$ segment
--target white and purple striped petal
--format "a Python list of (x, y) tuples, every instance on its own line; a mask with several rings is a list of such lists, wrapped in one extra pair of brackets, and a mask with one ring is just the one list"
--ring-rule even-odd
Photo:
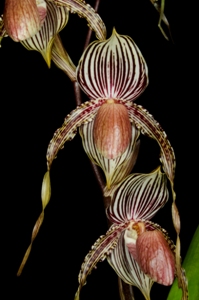
[(79, 17), (84, 18), (85, 18), (88, 23), (88, 26), (95, 32), (96, 36), (99, 40), (105, 40), (106, 38), (106, 28), (100, 16), (95, 11), (91, 5), (82, 0), (47, 0), (53, 2), (57, 5), (66, 7), (70, 12), (71, 13), (77, 13)]
[(77, 70), (77, 75), (78, 81), (83, 91), (92, 99), (102, 98), (109, 99), (120, 99), (124, 101), (131, 100), (135, 100), (145, 89), (148, 83), (148, 72), (146, 63), (140, 51), (132, 39), (127, 36), (117, 34), (116, 30), (114, 29), (111, 37), (105, 41), (95, 41), (88, 46), (80, 60)]
[(51, 165), (59, 150), (63, 148), (66, 141), (69, 141), (73, 139), (76, 134), (77, 130), (78, 127), (82, 125), (92, 121), (96, 114), (98, 109), (102, 105), (103, 101), (104, 100), (96, 100), (94, 101), (85, 102), (79, 106), (68, 115), (66, 117), (62, 126), (56, 130), (51, 141), (50, 142), (48, 146), (47, 153), (47, 165), (49, 171), (51, 166)]
[(130, 253), (126, 245), (124, 237), (125, 232), (124, 230), (121, 234), (119, 239), (117, 245), (110, 254), (107, 259), (112, 268), (114, 269), (117, 274), (122, 280), (128, 284), (138, 287), (143, 294), (146, 300), (150, 300), (150, 291), (153, 284), (153, 281), (146, 275), (142, 272), (138, 264)]
[(86, 256), (83, 263), (78, 277), (79, 285), (78, 289), (75, 295), (75, 300), (79, 300), (80, 293), (81, 289), (86, 283), (86, 279), (87, 277), (92, 271), (96, 266), (98, 262), (102, 261), (107, 258), (107, 257), (116, 246), (121, 233), (126, 228), (126, 224), (121, 224), (119, 225), (112, 225), (105, 235), (100, 236), (94, 244), (89, 252)]
[(127, 103), (125, 104), (129, 113), (129, 117), (131, 121), (135, 122), (137, 128), (141, 130), (141, 133), (146, 135), (156, 140), (160, 146), (161, 152), (160, 162), (162, 163), (163, 169), (171, 183), (173, 189), (173, 184), (175, 173), (175, 168), (176, 164), (175, 159), (175, 155), (170, 143), (168, 139), (166, 134), (159, 124), (148, 111), (141, 106), (133, 103)]
[(147, 174), (134, 174), (130, 175), (119, 185), (114, 194), (113, 199), (107, 211), (107, 216), (115, 223), (127, 222), (132, 220), (139, 221), (143, 219), (147, 220), (151, 219), (160, 208), (165, 205), (168, 199), (169, 195), (167, 187), (167, 182), (166, 175), (161, 172), (160, 168), (157, 168), (154, 172)]
[(69, 13), (67, 8), (65, 7), (59, 7), (53, 3), (51, 2), (47, 2), (47, 14), (43, 24), (41, 28), (33, 37), (22, 42), (21, 42), (23, 46), (27, 48), (29, 50), (35, 50), (41, 53), (47, 64), (50, 68), (51, 58), (51, 51), (54, 39), (58, 32), (59, 32), (64, 28), (68, 21), (68, 17)]

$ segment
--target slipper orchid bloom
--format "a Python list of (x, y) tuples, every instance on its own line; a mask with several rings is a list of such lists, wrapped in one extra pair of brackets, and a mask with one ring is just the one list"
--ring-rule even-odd
[(108, 40), (102, 41), (95, 41), (89, 45), (83, 54), (79, 62), (77, 69), (77, 80), (82, 90), (86, 93), (90, 100), (79, 106), (66, 117), (62, 126), (54, 134), (53, 138), (50, 142), (47, 152), (47, 167), (49, 172), (51, 165), (59, 150), (64, 146), (65, 142), (73, 139), (79, 127), (84, 149), (91, 160), (102, 168), (106, 177), (106, 182), (108, 188), (124, 179), (131, 172), (135, 159), (136, 145), (140, 132), (154, 138), (159, 143), (161, 150), (161, 160), (164, 171), (172, 183), (174, 181), (175, 159), (174, 153), (165, 133), (160, 126), (147, 111), (133, 102), (144, 90), (148, 83), (148, 72), (146, 63), (140, 51), (134, 42), (130, 37), (117, 34), (114, 28), (112, 35)]
[(42, 211), (34, 227), (30, 245), (27, 250), (20, 266), (18, 273), (20, 275), (30, 253), (33, 242), (43, 221), (44, 215), (44, 210), (50, 199), (51, 192), (50, 179), (50, 167), (59, 150), (62, 149), (66, 141), (73, 139), (77, 132), (77, 128), (81, 126), (80, 131), (83, 141), (84, 148), (90, 158), (103, 169), (106, 176), (108, 187), (122, 180), (130, 173), (135, 160), (134, 149), (137, 153), (136, 145), (140, 130), (136, 128), (134, 122), (131, 123), (129, 116), (127, 107), (131, 104), (130, 100), (133, 100), (141, 94), (147, 85), (148, 81), (146, 64), (139, 49), (130, 37), (118, 35), (114, 29), (110, 39), (103, 41), (96, 41), (90, 44), (85, 51), (81, 59), (77, 68), (77, 79), (81, 88), (85, 91), (91, 100), (77, 107), (71, 114), (67, 116), (62, 127), (56, 131), (48, 147), (47, 154), (47, 164), (48, 170), (44, 176), (42, 187)]
[(79, 127), (83, 143), (84, 149), (91, 160), (102, 168), (106, 177), (107, 189), (109, 189), (123, 180), (130, 174), (137, 155), (137, 142), (140, 132), (154, 138), (159, 143), (161, 150), (161, 160), (164, 171), (172, 184), (173, 184), (175, 166), (175, 158), (174, 153), (165, 133), (160, 126), (147, 111), (133, 102), (144, 90), (148, 83), (148, 73), (146, 63), (140, 51), (134, 42), (130, 37), (118, 34), (114, 29), (111, 37), (107, 40), (95, 41), (89, 45), (82, 55), (77, 68), (77, 81), (82, 89), (91, 100), (80, 105), (68, 115), (67, 115), (61, 128), (57, 129), (48, 147), (47, 154), (47, 171), (44, 177), (42, 185), (42, 211), (34, 227), (30, 245), (27, 250), (17, 275), (21, 273), (31, 250), (32, 244), (36, 236), (43, 221), (44, 215), (44, 210), (50, 199), (51, 192), (50, 177), (50, 169), (53, 161), (57, 155), (58, 151), (64, 147), (65, 142), (73, 139)]
[(40, 30), (46, 16), (47, 11), (46, 2), (43, 0), (25, 0), (27, 1), (21, 0), (5, 0), (4, 19), (4, 24), (6, 32), (15, 42), (22, 41), (29, 38), (33, 36)]
[(0, 43), (4, 36), (8, 35), (16, 42), (20, 41), (28, 50), (35, 50), (40, 52), (50, 68), (52, 47), (56, 36), (67, 24), (69, 15), (69, 11), (73, 13), (78, 13), (78, 15), (85, 18), (89, 24), (90, 28), (95, 31), (97, 38), (102, 39), (106, 39), (106, 29), (104, 24), (99, 16), (90, 5), (83, 1), (75, 0), (70, 1), (66, 0), (56, 0), (58, 1), (50, 0), (6, 0), (5, 5), (3, 18), (0, 18)]
[(149, 221), (157, 212), (167, 202), (169, 195), (167, 188), (167, 182), (166, 175), (158, 168), (150, 174), (134, 174), (130, 175), (116, 188), (110, 205), (107, 211), (107, 216), (113, 224), (105, 235), (100, 237), (92, 247), (85, 259), (79, 275), (79, 287), (74, 300), (78, 300), (81, 288), (86, 282), (86, 278), (99, 261), (103, 261), (106, 258), (117, 274), (123, 281), (131, 285), (137, 286), (141, 291), (146, 299), (150, 300), (150, 290), (154, 281), (164, 285), (172, 285), (175, 274), (175, 260), (174, 253), (175, 247), (172, 241), (168, 237), (166, 231), (156, 224)]
[(0, 40), (7, 35), (11, 37), (14, 41), (19, 42), (25, 47), (29, 50), (35, 50), (41, 53), (47, 64), (50, 68), (51, 60), (51, 56), (52, 46), (55, 38), (59, 31), (60, 31), (64, 28), (68, 21), (69, 12), (66, 7), (59, 7), (52, 2), (47, 2), (43, 0), (30, 0), (26, 1), (22, 0), (6, 0), (5, 5), (4, 13), (2, 21), (4, 25), (0, 31)]

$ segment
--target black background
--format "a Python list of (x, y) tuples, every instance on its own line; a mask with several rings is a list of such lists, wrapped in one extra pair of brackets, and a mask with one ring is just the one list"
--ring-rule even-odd
[[(45, 219), (38, 236), (35, 240), (31, 254), (20, 278), (15, 276), (24, 253), (29, 243), (33, 226), (41, 210), (40, 194), (42, 178), (46, 170), (45, 158), (47, 146), (54, 132), (63, 122), (64, 118), (75, 106), (72, 84), (65, 74), (53, 65), (48, 69), (41, 55), (34, 51), (28, 51), (19, 43), (15, 43), (9, 38), (5, 38), (0, 49), (0, 65), (1, 83), (0, 87), (1, 111), (1, 177), (2, 233), (3, 239), (2, 248), (4, 252), (2, 256), (3, 276), (7, 292), (2, 299), (10, 299), (10, 292), (20, 299), (46, 298), (50, 296), (55, 299), (72, 299), (78, 286), (77, 277), (85, 255), (98, 237), (106, 232), (107, 226), (101, 194), (100, 190), (93, 175), (88, 159), (82, 148), (79, 135), (71, 142), (66, 144), (64, 150), (60, 151), (51, 171), (52, 195), (50, 202), (45, 211)], [(198, 86), (194, 82), (194, 67), (196, 63), (193, 52), (194, 44), (190, 36), (189, 28), (177, 2), (167, 0), (165, 12), (170, 24), (174, 43), (166, 41), (158, 28), (158, 14), (149, 0), (131, 1), (102, 1), (98, 12), (106, 25), (109, 38), (114, 25), (118, 33), (131, 36), (139, 47), (148, 65), (149, 71), (149, 86), (136, 102), (148, 109), (165, 130), (176, 153), (177, 164), (175, 186), (177, 194), (177, 204), (181, 217), (182, 227), (181, 232), (182, 258), (184, 258), (193, 234), (198, 223), (197, 208), (197, 170), (198, 166), (197, 153), (197, 113), (195, 105), (196, 98), (191, 91)], [(105, 260), (88, 278), (88, 283), (82, 290), (81, 299), (113, 299), (118, 300), (117, 276)], [(69, 22), (61, 34), (64, 45), (76, 65), (81, 55), (88, 28), (84, 19), (80, 19), (77, 15), (70, 15)], [(142, 136), (140, 154), (134, 172), (151, 172), (158, 164), (159, 149), (154, 141)], [(172, 201), (170, 196), (170, 200), (153, 220), (169, 231), (171, 237), (175, 240), (175, 235), (170, 214)], [(166, 299), (169, 289), (154, 283), (151, 293), (151, 299)], [(143, 299), (142, 295), (135, 289), (136, 299)], [(3, 2), (1, 2), (1, 12), (3, 12)], [(93, 6), (95, 1), (88, 1)], [(88, 100), (83, 94), (83, 101)], [(92, 40), (96, 39), (93, 33)]]

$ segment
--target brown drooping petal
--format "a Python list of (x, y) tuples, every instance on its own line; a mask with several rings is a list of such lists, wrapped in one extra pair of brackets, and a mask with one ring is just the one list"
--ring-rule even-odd
[(123, 154), (127, 148), (131, 140), (132, 131), (131, 124), (129, 120), (128, 111), (124, 105), (112, 99), (110, 99), (100, 107), (100, 108), (95, 119), (94, 128), (94, 141), (100, 153), (105, 157), (109, 159), (113, 159)]
[(105, 235), (100, 236), (94, 244), (89, 252), (86, 256), (83, 263), (78, 277), (79, 285), (77, 292), (76, 292), (74, 300), (79, 300), (80, 293), (81, 289), (86, 283), (86, 281), (87, 277), (96, 266), (99, 261), (103, 261), (113, 250), (116, 246), (121, 233), (125, 228), (127, 224), (122, 224), (118, 225), (112, 225), (109, 229)]
[(67, 8), (70, 12), (71, 13), (77, 13), (80, 18), (85, 18), (88, 23), (88, 25), (95, 33), (97, 38), (102, 41), (106, 39), (106, 28), (101, 18), (95, 11), (91, 5), (82, 0), (53, 0), (53, 1), (57, 6), (62, 7), (60, 6)]
[(136, 243), (137, 255), (137, 260), (140, 267), (144, 273), (151, 277), (152, 280), (164, 285), (170, 285), (173, 283), (175, 271), (175, 261), (174, 256), (166, 240), (161, 232), (157, 230), (152, 231), (147, 231), (141, 234), (138, 238)]

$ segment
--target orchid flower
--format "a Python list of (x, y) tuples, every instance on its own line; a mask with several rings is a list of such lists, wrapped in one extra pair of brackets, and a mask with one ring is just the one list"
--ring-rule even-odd
[(173, 188), (173, 184), (175, 168), (175, 155), (165, 133), (162, 129), (157, 121), (146, 110), (132, 102), (144, 91), (148, 83), (148, 72), (146, 63), (140, 51), (134, 42), (130, 37), (117, 34), (116, 30), (114, 29), (111, 37), (107, 40), (99, 40), (95, 41), (88, 46), (84, 52), (79, 62), (76, 72), (76, 77), (79, 84), (90, 100), (79, 106), (66, 117), (61, 128), (57, 129), (48, 147), (47, 154), (47, 171), (44, 177), (42, 185), (42, 211), (37, 221), (33, 230), (31, 241), (18, 272), (20, 274), (27, 260), (34, 240), (43, 221), (44, 215), (44, 210), (50, 199), (51, 190), (50, 179), (50, 169), (53, 161), (59, 150), (63, 148), (66, 141), (73, 139), (79, 127), (85, 150), (91, 160), (102, 168), (106, 177), (107, 189), (109, 189), (123, 180), (131, 171), (137, 151), (137, 142), (140, 132), (156, 140), (161, 148), (161, 155), (160, 159), (165, 173), (170, 181), (172, 190), (173, 200), (172, 212), (174, 225), (177, 233), (177, 249), (176, 251), (177, 271), (179, 278), (181, 273), (180, 256), (180, 242), (179, 238), (180, 226), (180, 221), (178, 212), (175, 202), (175, 193)]
[(104, 24), (98, 14), (96, 14), (93, 8), (84, 1), (74, 0), (25, 0), (6, 0), (5, 5), (4, 14), (0, 20), (0, 43), (2, 38), (8, 35), (15, 41), (19, 41), (29, 50), (35, 50), (40, 52), (50, 68), (52, 47), (56, 36), (67, 24), (70, 10), (71, 13), (78, 13), (79, 16), (86, 18), (87, 21), (91, 29), (95, 31), (97, 38), (102, 39), (106, 39), (106, 29)]
[(4, 36), (6, 33), (15, 41), (19, 41), (29, 50), (35, 50), (40, 52), (48, 65), (50, 68), (52, 47), (56, 34), (64, 28), (68, 21), (69, 13), (67, 7), (58, 7), (53, 3), (42, 0), (31, 0), (27, 1), (19, 0), (6, 0), (5, 5), (5, 9), (3, 18), (4, 26)]
[(105, 236), (101, 236), (92, 247), (85, 259), (79, 275), (79, 287), (74, 300), (78, 300), (81, 288), (86, 282), (86, 278), (96, 266), (96, 264), (106, 258), (117, 274), (123, 281), (131, 285), (137, 286), (141, 291), (146, 299), (150, 300), (150, 290), (154, 281), (164, 285), (171, 285), (174, 279), (175, 273), (175, 259), (174, 257), (175, 247), (173, 243), (169, 238), (165, 230), (158, 225), (149, 221), (167, 201), (169, 196), (166, 175), (162, 173), (160, 167), (151, 173), (147, 174), (134, 174), (130, 175), (121, 183), (120, 183), (115, 191), (110, 205), (107, 211), (107, 215), (112, 224)]
[(79, 126), (84, 148), (90, 159), (102, 168), (105, 174), (108, 187), (119, 182), (129, 174), (123, 173), (126, 168), (122, 167), (126, 162), (131, 160), (135, 145), (139, 136), (140, 132), (154, 138), (159, 143), (161, 150), (161, 161), (165, 172), (171, 183), (173, 183), (175, 166), (175, 158), (174, 153), (165, 133), (160, 126), (147, 111), (133, 102), (144, 90), (148, 83), (148, 72), (146, 63), (140, 51), (134, 42), (130, 37), (117, 34), (114, 28), (112, 35), (108, 40), (102, 41), (95, 41), (89, 45), (83, 54), (79, 62), (77, 69), (77, 80), (82, 90), (86, 93), (90, 100), (79, 106), (66, 117), (62, 126), (55, 133), (48, 147), (47, 154), (47, 167), (49, 172), (52, 163), (58, 152), (64, 146), (65, 142), (74, 138)]
[[(171, 183), (174, 201), (175, 199), (175, 193), (173, 189), (173, 185), (175, 166), (175, 155), (165, 133), (160, 126), (147, 111), (133, 102), (144, 90), (148, 83), (148, 72), (146, 63), (140, 51), (134, 42), (130, 37), (117, 34), (114, 28), (112, 35), (108, 40), (102, 41), (95, 41), (89, 45), (83, 54), (79, 62), (77, 69), (77, 80), (80, 86), (90, 99), (90, 101), (84, 103), (71, 112), (65, 119), (61, 128), (57, 129), (48, 147), (47, 154), (47, 173), (49, 173), (52, 163), (59, 150), (62, 149), (66, 141), (73, 139), (79, 127), (84, 149), (91, 160), (96, 164), (101, 167), (104, 172), (108, 189), (122, 180), (130, 173), (135, 162), (137, 142), (140, 132), (154, 138), (160, 146), (161, 150), (161, 161), (163, 165), (163, 169)], [(178, 217), (176, 207), (174, 209), (175, 216)], [(49, 174), (45, 176), (49, 179)]]
[(21, 0), (5, 0), (4, 19), (4, 24), (6, 32), (15, 42), (22, 41), (29, 38), (33, 36), (40, 30), (43, 23), (46, 17), (47, 11), (46, 2), (43, 0), (29, 0), (25, 1)]

